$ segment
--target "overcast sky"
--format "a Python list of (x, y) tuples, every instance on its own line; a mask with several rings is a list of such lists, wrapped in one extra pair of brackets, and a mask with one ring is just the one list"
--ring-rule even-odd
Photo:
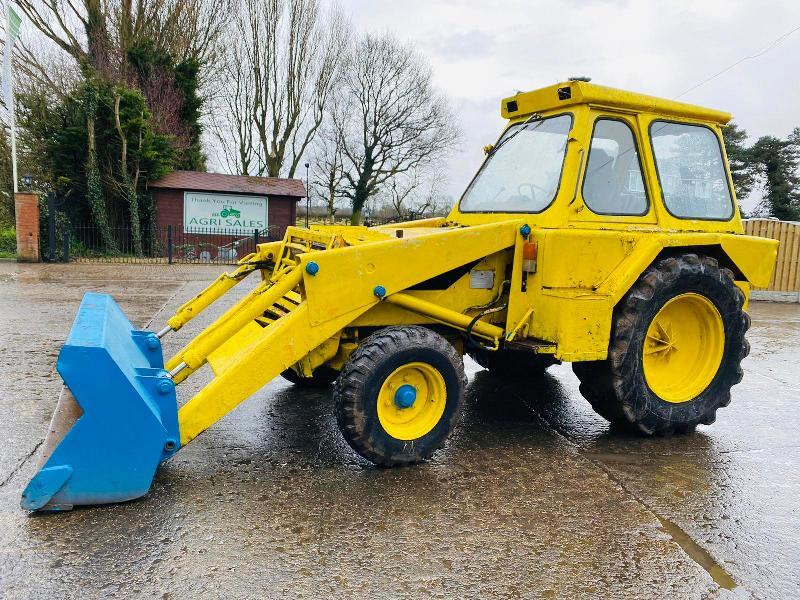
[[(342, 4), (359, 31), (391, 31), (405, 41), (413, 42), (432, 64), (436, 84), (452, 98), (464, 133), (463, 151), (449, 161), (447, 192), (458, 197), (482, 160), (482, 146), (493, 142), (504, 123), (499, 115), (499, 100), (519, 90), (530, 90), (555, 83), (576, 75), (589, 75), (595, 83), (671, 98), (743, 58), (766, 49), (776, 38), (800, 26), (800, 0), (672, 0), (668, 1), (580, 0), (551, 1), (525, 0), (482, 1), (478, 0), (344, 0)], [(783, 137), (800, 124), (800, 31), (796, 31), (763, 55), (744, 62), (706, 84), (682, 96), (680, 100), (730, 111), (752, 138), (769, 134)]]

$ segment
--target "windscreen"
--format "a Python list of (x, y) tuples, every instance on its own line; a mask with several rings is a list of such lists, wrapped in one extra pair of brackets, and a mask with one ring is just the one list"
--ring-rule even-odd
[(550, 118), (533, 120), (510, 126), (496, 145), (461, 199), (460, 208), (461, 212), (514, 212), (537, 213), (547, 208), (556, 196), (560, 180), (572, 118), (566, 114)]

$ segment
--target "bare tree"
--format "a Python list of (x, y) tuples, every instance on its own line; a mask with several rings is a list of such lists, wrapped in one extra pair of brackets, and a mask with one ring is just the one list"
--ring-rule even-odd
[(365, 34), (354, 47), (343, 70), (342, 90), (345, 100), (333, 115), (344, 156), (346, 185), (343, 193), (350, 199), (353, 209), (351, 222), (358, 225), (365, 202), (396, 176), (427, 167), (456, 146), (459, 134), (445, 98), (433, 88), (430, 65), (411, 47), (403, 44), (389, 34), (376, 35)]
[(231, 170), (244, 174), (293, 177), (319, 128), (348, 43), (349, 24), (336, 4), (323, 11), (318, 0), (243, 0), (234, 24), (225, 72), (228, 93), (221, 99), (221, 119), (214, 125), (223, 160)]
[(254, 83), (247, 64), (244, 44), (233, 44), (229, 49), (222, 72), (225, 83), (225, 92), (215, 99), (216, 108), (211, 113), (211, 132), (219, 161), (232, 173), (248, 175), (261, 175), (265, 167), (257, 147), (258, 142), (255, 129), (254, 94)]
[(440, 167), (431, 169), (420, 169), (396, 175), (384, 184), (378, 196), (384, 201), (384, 205), (390, 207), (395, 216), (401, 219), (412, 219), (427, 214), (434, 214), (442, 211), (444, 200), (441, 194), (441, 187), (445, 180), (444, 172)]
[(422, 216), (439, 216), (447, 214), (451, 207), (452, 199), (443, 193), (442, 189), (446, 181), (445, 171), (441, 165), (437, 165), (427, 176), (426, 183), (415, 197), (412, 206), (415, 214)]
[(421, 184), (417, 173), (413, 173), (411, 177), (406, 177), (398, 176), (391, 179), (384, 187), (384, 194), (386, 199), (396, 215), (401, 219), (405, 219), (410, 209), (409, 200), (417, 189)]
[[(158, 49), (178, 60), (193, 58), (205, 64), (211, 64), (219, 52), (221, 32), (232, 0), (19, 0), (17, 4), (28, 20), (40, 33), (56, 47), (73, 58), (80, 67), (100, 73), (120, 82), (120, 71), (124, 71), (125, 53), (143, 39), (155, 41)], [(29, 42), (22, 42), (20, 54), (31, 69), (37, 69), (36, 50)], [(40, 76), (46, 79), (49, 74), (40, 68)]]
[(343, 199), (342, 188), (344, 181), (344, 158), (337, 134), (329, 122), (327, 126), (323, 126), (317, 138), (315, 145), (314, 176), (311, 183), (312, 191), (315, 195), (321, 198), (326, 211), (326, 219), (334, 220), (340, 204)]

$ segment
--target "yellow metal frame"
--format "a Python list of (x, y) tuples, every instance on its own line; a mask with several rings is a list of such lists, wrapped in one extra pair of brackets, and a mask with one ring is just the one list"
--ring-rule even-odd
[[(569, 112), (573, 118), (559, 191), (551, 206), (540, 214), (461, 213), (457, 203), (447, 217), (375, 227), (314, 226), (310, 230), (290, 226), (283, 241), (259, 245), (256, 252), (242, 260), (235, 271), (223, 275), (182, 307), (168, 322), (171, 329), (179, 329), (252, 272), (259, 271), (262, 279), (250, 292), (170, 359), (167, 366), (177, 384), (208, 363), (216, 377), (179, 410), (182, 445), (189, 441), (288, 367), (307, 377), (321, 364), (341, 366), (356, 346), (361, 332), (396, 324), (433, 324), (469, 336), (494, 349), (511, 340), (568, 361), (601, 360), (607, 356), (613, 308), (660, 253), (673, 248), (709, 253), (735, 272), (737, 285), (748, 295), (751, 286), (762, 287), (768, 284), (775, 262), (777, 241), (743, 235), (738, 207), (728, 221), (681, 220), (671, 215), (663, 204), (649, 140), (649, 126), (655, 118), (707, 125), (721, 141), (721, 126), (731, 118), (728, 113), (579, 82), (567, 82), (502, 100), (501, 111), (511, 124), (527, 119), (534, 113), (545, 116)], [(603, 116), (625, 120), (636, 137), (649, 204), (647, 213), (640, 216), (596, 216), (583, 201), (581, 188), (594, 122)], [(536, 270), (523, 271), (522, 247), (527, 242), (536, 242), (539, 247)], [(471, 271), (492, 271), (492, 285), (471, 285)], [(448, 284), (435, 284), (443, 276)]]

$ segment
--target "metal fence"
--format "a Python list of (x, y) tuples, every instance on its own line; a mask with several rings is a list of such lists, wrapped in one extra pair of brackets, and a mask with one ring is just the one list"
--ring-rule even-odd
[(213, 228), (181, 228), (170, 226), (159, 228), (150, 228), (141, 232), (141, 244), (136, 243), (131, 228), (111, 228), (105, 231), (94, 225), (73, 225), (64, 233), (63, 252), (59, 259), (81, 262), (160, 263), (234, 264), (243, 257), (255, 251), (257, 244), (280, 239), (280, 232), (275, 228), (255, 229), (250, 232), (232, 233), (228, 230)]
[[(220, 228), (185, 228), (174, 226), (158, 227), (154, 226), (142, 227), (138, 243), (130, 226), (101, 228), (93, 224), (75, 224), (63, 210), (64, 200), (59, 201), (52, 192), (47, 197), (47, 206), (41, 222), (40, 249), (45, 260), (50, 262), (63, 261), (114, 263), (153, 263), (234, 264), (243, 257), (255, 251), (257, 244), (282, 239), (285, 228), (275, 227), (235, 232)], [(370, 215), (365, 220), (365, 225), (372, 226), (433, 216), (420, 213), (410, 213), (402, 216)], [(349, 218), (339, 218), (333, 224), (349, 224)], [(312, 218), (310, 224), (326, 224), (324, 219)]]

